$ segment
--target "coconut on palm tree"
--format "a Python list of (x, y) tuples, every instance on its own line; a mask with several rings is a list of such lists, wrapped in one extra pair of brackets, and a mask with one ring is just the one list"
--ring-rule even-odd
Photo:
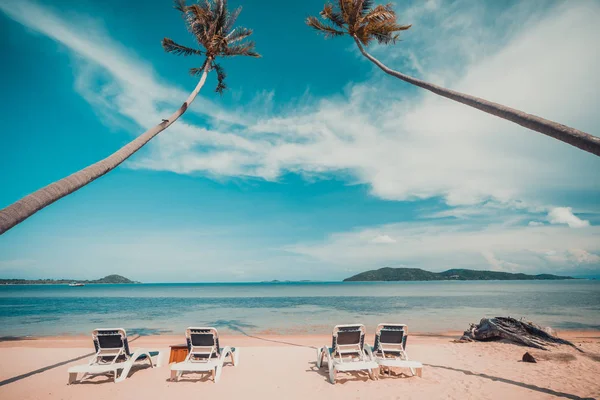
[(353, 38), (362, 54), (386, 73), (390, 75), (439, 95), (483, 111), (552, 137), (594, 154), (600, 157), (600, 138), (570, 127), (496, 103), (480, 98), (438, 86), (391, 69), (367, 52), (365, 48), (374, 40), (383, 45), (395, 44), (399, 37), (399, 32), (409, 29), (412, 25), (402, 25), (397, 23), (396, 14), (391, 5), (380, 5), (374, 6), (373, 0), (337, 0), (335, 4), (327, 3), (320, 14), (324, 22), (313, 16), (307, 18), (306, 23), (318, 31), (324, 34), (326, 38), (348, 35)]
[(219, 94), (226, 90), (224, 69), (216, 62), (217, 57), (240, 56), (261, 57), (254, 50), (254, 42), (245, 40), (252, 34), (252, 30), (239, 27), (234, 29), (235, 22), (241, 10), (241, 7), (231, 12), (227, 8), (227, 0), (203, 0), (197, 4), (186, 5), (185, 0), (177, 0), (174, 7), (180, 11), (187, 27), (196, 40), (199, 48), (186, 47), (166, 38), (161, 42), (165, 51), (178, 55), (203, 57), (204, 61), (200, 67), (191, 69), (190, 73), (195, 76), (200, 76), (199, 82), (187, 99), (174, 113), (108, 157), (66, 177), (34, 192), (0, 211), (0, 235), (43, 208), (65, 196), (79, 189), (112, 170), (135, 153), (153, 138), (172, 124), (185, 112), (196, 97), (206, 80), (208, 73), (213, 69), (217, 72), (218, 83), (216, 90)]

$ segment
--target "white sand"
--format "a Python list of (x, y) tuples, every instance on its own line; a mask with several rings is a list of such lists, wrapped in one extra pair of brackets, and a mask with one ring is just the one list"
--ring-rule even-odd
[[(315, 365), (316, 347), (330, 343), (330, 336), (262, 336), (264, 340), (239, 336), (222, 336), (220, 344), (240, 347), (240, 366), (225, 366), (219, 384), (212, 383), (208, 375), (187, 375), (179, 382), (169, 382), (169, 369), (166, 365), (160, 368), (134, 370), (126, 381), (116, 384), (106, 377), (97, 377), (81, 384), (67, 385), (67, 368), (73, 365), (84, 363), (87, 358), (55, 367), (22, 379), (0, 386), (0, 399), (131, 399), (202, 398), (301, 399), (311, 398), (344, 399), (505, 399), (600, 398), (600, 333), (571, 332), (563, 336), (575, 342), (588, 353), (582, 354), (567, 346), (560, 346), (549, 352), (538, 351), (503, 343), (479, 343), (459, 344), (450, 342), (454, 335), (440, 336), (410, 336), (407, 349), (411, 358), (425, 363), (422, 378), (403, 376), (382, 377), (375, 381), (369, 380), (366, 374), (338, 374), (338, 383), (332, 386), (328, 381), (326, 368), (318, 370)], [(0, 381), (92, 352), (91, 339), (64, 337), (22, 341), (0, 342)], [(168, 350), (168, 345), (184, 342), (183, 336), (155, 336), (139, 338), (131, 343), (132, 348), (139, 347)], [(542, 359), (536, 364), (519, 362), (525, 350)]]

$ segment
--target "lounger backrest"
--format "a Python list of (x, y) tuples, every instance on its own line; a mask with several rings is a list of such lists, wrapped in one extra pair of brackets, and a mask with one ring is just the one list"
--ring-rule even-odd
[(121, 328), (113, 328), (109, 329), (95, 329), (92, 334), (94, 346), (97, 354), (103, 351), (107, 351), (122, 350), (123, 355), (129, 356), (130, 354), (126, 331)]
[(332, 346), (333, 352), (340, 354), (362, 352), (364, 347), (365, 328), (364, 325), (339, 325), (334, 328), (332, 338)]
[(186, 339), (188, 348), (188, 352), (196, 357), (205, 358), (209, 358), (214, 354), (218, 356), (219, 352), (219, 341), (217, 329), (210, 327), (191, 327), (186, 330)]
[(389, 353), (396, 353), (404, 350), (407, 336), (406, 333), (406, 325), (402, 324), (382, 324), (378, 325), (375, 337), (374, 346), (375, 351), (382, 351)]

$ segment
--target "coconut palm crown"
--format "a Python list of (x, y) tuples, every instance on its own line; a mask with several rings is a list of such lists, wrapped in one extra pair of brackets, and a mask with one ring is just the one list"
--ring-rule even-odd
[(318, 31), (324, 34), (326, 38), (341, 36), (347, 34), (358, 40), (362, 44), (367, 46), (374, 40), (381, 44), (394, 44), (399, 38), (398, 32), (409, 29), (412, 25), (399, 25), (396, 20), (396, 15), (391, 4), (373, 6), (373, 0), (338, 0), (335, 4), (327, 3), (319, 15), (328, 22), (323, 24), (317, 17), (312, 16), (307, 18), (306, 23)]
[(227, 4), (227, 0), (199, 0), (197, 4), (186, 5), (186, 0), (175, 0), (175, 7), (182, 15), (188, 30), (195, 38), (198, 44), (203, 48), (202, 50), (181, 45), (168, 38), (163, 38), (162, 45), (165, 51), (173, 54), (187, 56), (195, 55), (204, 56), (205, 60), (201, 67), (189, 69), (192, 75), (201, 75), (205, 68), (213, 69), (217, 72), (218, 84), (215, 92), (222, 94), (227, 87), (225, 83), (226, 74), (222, 66), (215, 61), (217, 57), (242, 56), (261, 57), (255, 50), (255, 42), (245, 40), (254, 32), (250, 29), (240, 27), (234, 28), (235, 23), (241, 11), (241, 6), (230, 13)]

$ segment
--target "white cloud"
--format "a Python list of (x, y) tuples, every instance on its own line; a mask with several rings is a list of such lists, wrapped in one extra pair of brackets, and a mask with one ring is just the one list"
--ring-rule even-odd
[[(113, 123), (121, 119), (132, 121), (139, 126), (131, 131), (136, 135), (140, 133), (140, 127), (146, 128), (154, 125), (180, 105), (189, 94), (182, 89), (167, 85), (157, 76), (150, 64), (131, 54), (131, 50), (111, 38), (97, 21), (80, 14), (75, 18), (71, 18), (67, 15), (59, 15), (50, 8), (28, 1), (7, 0), (0, 3), (0, 10), (19, 23), (60, 43), (77, 55), (78, 73), (76, 77), (76, 89), (84, 98)], [(199, 96), (190, 108), (191, 112), (203, 115), (220, 122), (233, 123), (243, 123), (243, 117), (238, 113), (229, 113), (210, 101)], [(178, 122), (179, 126), (175, 126), (169, 130), (179, 130), (186, 125)]]
[[(300, 243), (286, 247), (286, 251), (303, 255), (322, 262), (363, 267), (396, 263), (438, 271), (450, 268), (466, 268), (483, 269), (490, 267), (495, 270), (529, 272), (533, 273), (569, 270), (585, 262), (600, 268), (600, 260), (596, 254), (600, 251), (600, 227), (592, 226), (575, 230), (565, 226), (547, 225), (532, 227), (522, 224), (523, 219), (500, 216), (494, 221), (481, 221), (477, 218), (465, 220), (453, 219), (416, 221), (383, 225), (350, 232), (333, 233), (323, 242)], [(382, 230), (396, 241), (385, 246), (372, 246), (365, 238), (377, 237)]]
[[(271, 181), (288, 171), (315, 176), (324, 173), (349, 172), (356, 182), (368, 184), (373, 195), (387, 200), (412, 200), (440, 196), (450, 205), (478, 204), (489, 199), (507, 202), (518, 200), (536, 201), (538, 194), (577, 188), (588, 188), (599, 181), (593, 170), (600, 167), (598, 159), (556, 141), (472, 109), (426, 93), (405, 91), (407, 86), (375, 71), (375, 77), (366, 83), (349, 85), (346, 99), (335, 98), (323, 99), (291, 113), (276, 114), (235, 130), (227, 130), (235, 137), (243, 138), (247, 146), (220, 146), (209, 152), (195, 150), (191, 136), (176, 151), (155, 153), (151, 157), (135, 161), (136, 167), (183, 172), (202, 171), (209, 174), (260, 177)], [(600, 18), (600, 6), (579, 4), (571, 9), (559, 8), (516, 36), (495, 54), (469, 65), (462, 77), (454, 82), (453, 87), (591, 130), (600, 123), (596, 110), (600, 105), (591, 87), (600, 87), (600, 80), (596, 72), (600, 67), (600, 56), (579, 43), (593, 43), (600, 32), (595, 16)], [(159, 139), (161, 147), (177, 136)], [(573, 74), (571, 59), (580, 59)], [(560, 79), (569, 70), (570, 80)]]
[(387, 235), (379, 235), (370, 240), (371, 243), (381, 244), (385, 244), (396, 243), (396, 240)]
[(505, 261), (498, 259), (492, 252), (488, 251), (484, 251), (482, 254), (488, 263), (492, 270), (508, 272), (516, 272), (520, 266), (518, 264)]
[(573, 214), (571, 207), (557, 207), (550, 210), (548, 214), (548, 219), (551, 224), (566, 224), (572, 228), (580, 228), (590, 226), (589, 221), (585, 220), (582, 220)]
[[(356, 232), (333, 234), (326, 243), (297, 244), (288, 251), (333, 263), (365, 264), (401, 260), (439, 270), (446, 266), (479, 267), (486, 262), (494, 268), (541, 268), (549, 264), (597, 263), (598, 228), (575, 216), (570, 207), (549, 208), (557, 194), (580, 189), (598, 191), (600, 159), (560, 142), (483, 113), (411, 87), (374, 69), (374, 75), (365, 82), (348, 84), (345, 96), (305, 100), (277, 112), (226, 112), (200, 95), (190, 110), (209, 119), (207, 126), (194, 125), (188, 115), (150, 143), (149, 150), (131, 159), (129, 167), (229, 177), (255, 177), (273, 181), (288, 171), (313, 177), (341, 171), (355, 183), (367, 184), (375, 197), (391, 200), (413, 200), (440, 196), (451, 209), (430, 214), (428, 220), (373, 227)], [(568, 2), (543, 14), (531, 10), (533, 2), (521, 2), (522, 13), (489, 11), (482, 3), (464, 9), (430, 0), (426, 6), (408, 10), (405, 22), (419, 22), (397, 47), (373, 50), (394, 68), (414, 70), (427, 79), (594, 133), (600, 123), (598, 90), (600, 86), (600, 52), (591, 51), (600, 36), (600, 4), (592, 2)], [(0, 3), (0, 9), (16, 21), (59, 42), (78, 56), (76, 88), (110, 123), (130, 124), (135, 135), (178, 106), (188, 93), (164, 83), (147, 62), (137, 59), (93, 23), (73, 25), (82, 18), (63, 18), (50, 9), (25, 1), (7, 0)], [(273, 91), (266, 89), (249, 109), (273, 109)], [(486, 27), (483, 16), (492, 13), (498, 26)], [(543, 218), (539, 213), (547, 213), (551, 226), (530, 220)], [(495, 218), (507, 210), (517, 211), (505, 218)], [(559, 224), (582, 228), (575, 231)]]
[[(568, 189), (587, 188), (598, 183), (598, 175), (593, 173), (600, 165), (597, 158), (503, 120), (421, 91), (412, 90), (405, 84), (375, 71), (373, 78), (365, 83), (348, 85), (347, 98), (320, 99), (300, 108), (270, 115), (227, 113), (200, 97), (194, 111), (207, 112), (218, 128), (211, 129), (180, 122), (170, 128), (169, 135), (160, 135), (150, 145), (150, 150), (135, 157), (127, 164), (131, 167), (187, 173), (200, 172), (210, 176), (256, 177), (274, 181), (284, 172), (295, 172), (312, 176), (342, 171), (356, 182), (370, 185), (372, 195), (389, 200), (410, 200), (441, 196), (450, 206), (476, 204), (489, 199), (505, 202), (537, 199), (537, 195)], [(477, 16), (493, 12), (480, 5), (466, 14), (459, 1), (443, 9), (435, 23), (436, 35), (417, 34), (419, 42), (437, 43), (445, 31), (457, 34), (447, 38), (448, 45), (463, 46), (451, 58), (440, 45), (426, 52), (427, 46), (411, 46), (410, 30), (400, 46), (386, 49), (387, 59), (396, 64), (394, 56), (412, 52), (422, 71), (431, 69), (431, 59), (453, 72), (444, 79), (455, 88), (588, 130), (599, 126), (597, 89), (600, 85), (600, 54), (588, 50), (600, 34), (600, 6), (595, 3), (575, 3), (555, 8), (542, 18), (527, 6), (523, 14), (534, 20), (510, 31), (517, 33), (508, 38), (502, 26), (503, 40), (491, 43), (497, 30), (486, 27)], [(185, 92), (162, 84), (148, 65), (127, 55), (118, 44), (97, 29), (74, 26), (51, 11), (31, 3), (10, 1), (0, 6), (12, 18), (64, 44), (92, 65), (80, 73), (108, 74), (113, 80), (100, 89), (86, 85), (94, 79), (78, 79), (78, 89), (90, 103), (114, 117), (117, 113), (143, 127), (149, 126), (185, 97)], [(424, 19), (412, 30), (428, 32), (433, 26), (427, 23), (431, 7), (440, 9), (439, 2), (428, 2), (428, 6), (409, 10), (405, 15)], [(479, 31), (495, 51), (491, 54), (472, 44), (474, 30)], [(460, 29), (453, 18), (462, 14), (469, 29)], [(268, 106), (272, 99), (272, 91), (266, 91), (260, 96)], [(443, 63), (440, 57), (461, 61), (461, 66)], [(510, 20), (509, 11), (496, 16), (499, 21)]]
[(574, 259), (577, 263), (581, 264), (585, 264), (600, 263), (600, 256), (590, 253), (585, 250), (581, 249), (569, 249), (569, 253), (572, 259)]

